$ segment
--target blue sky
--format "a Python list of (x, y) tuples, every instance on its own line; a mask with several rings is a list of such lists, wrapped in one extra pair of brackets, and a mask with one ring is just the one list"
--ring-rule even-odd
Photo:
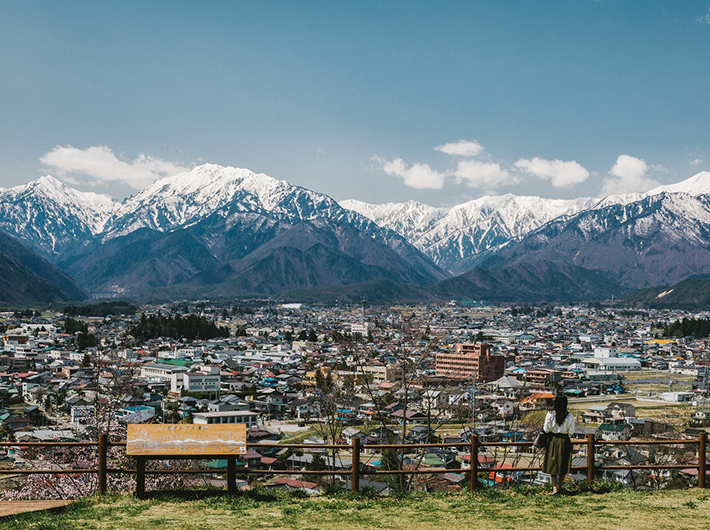
[(206, 1), (24, 2), (0, 0), (0, 186), (9, 187), (52, 173), (79, 188), (125, 197), (154, 179), (205, 162), (249, 168), (343, 199), (355, 198), (371, 202), (417, 200), (437, 206), (455, 204), (489, 193), (531, 194), (563, 198), (648, 189), (656, 184), (676, 182), (710, 167), (710, 0), (696, 1), (435, 1), (271, 2)]

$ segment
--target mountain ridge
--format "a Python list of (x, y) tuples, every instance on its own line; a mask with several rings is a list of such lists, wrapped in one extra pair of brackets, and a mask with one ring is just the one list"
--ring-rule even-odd
[(205, 164), (180, 174), (163, 178), (120, 203), (104, 195), (78, 192), (50, 176), (11, 189), (0, 189), (0, 227), (64, 269), (91, 290), (136, 295), (165, 292), (206, 292), (218, 296), (324, 292), (354, 295), (359, 288), (371, 292), (378, 285), (399, 296), (409, 293), (418, 299), (434, 296), (497, 297), (501, 299), (558, 297), (562, 299), (619, 296), (634, 289), (710, 271), (710, 172), (701, 172), (681, 182), (659, 187), (646, 193), (563, 200), (511, 195), (488, 196), (448, 208), (436, 208), (413, 201), (375, 205), (352, 200), (338, 202), (326, 195), (245, 169)]
[(72, 300), (83, 300), (89, 297), (87, 293), (62, 271), (26, 247), (19, 241), (7, 233), (0, 231), (0, 302), (7, 304), (37, 302), (48, 303)]
[[(274, 294), (275, 289), (309, 288), (388, 278), (394, 281), (424, 286), (445, 278), (446, 274), (398, 234), (342, 207), (330, 197), (268, 176), (237, 168), (203, 165), (188, 172), (160, 180), (126, 201), (109, 215), (103, 232), (86, 238), (83, 246), (71, 247), (57, 258), (58, 263), (89, 288), (100, 292), (142, 293), (171, 288), (176, 285), (210, 285), (215, 292), (220, 290), (207, 277), (211, 271), (244, 295)], [(281, 270), (274, 269), (273, 290), (251, 264), (265, 259), (281, 263)], [(306, 262), (313, 271), (313, 283), (300, 283), (289, 276), (289, 268), (306, 271)], [(354, 267), (356, 262), (361, 265), (357, 274), (332, 269), (335, 262)], [(310, 251), (318, 243), (328, 250)], [(283, 248), (297, 249), (295, 254)]]
[(660, 186), (644, 193), (634, 193), (611, 195), (599, 198), (557, 199), (513, 195), (487, 196), (447, 208), (437, 208), (412, 201), (401, 203), (372, 204), (350, 199), (341, 201), (341, 205), (354, 210), (368, 218), (401, 234), (420, 250), (449, 272), (459, 274), (477, 265), (481, 260), (483, 254), (510, 241), (515, 240), (551, 221), (587, 210), (602, 208), (616, 204), (629, 204), (661, 193), (686, 193), (694, 196), (710, 193), (710, 172), (703, 171), (676, 184)]

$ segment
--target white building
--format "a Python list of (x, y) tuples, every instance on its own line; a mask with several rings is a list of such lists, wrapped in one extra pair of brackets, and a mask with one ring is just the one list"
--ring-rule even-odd
[(351, 323), (351, 333), (356, 334), (361, 334), (362, 336), (366, 336), (372, 328), (372, 324), (369, 322), (362, 323)]
[(70, 361), (78, 362), (82, 362), (86, 354), (83, 352), (77, 352), (71, 351), (68, 356)]
[(197, 349), (188, 347), (177, 347), (172, 350), (162, 350), (158, 352), (158, 357), (165, 359), (192, 359), (197, 355), (201, 355), (202, 351), (198, 351)]
[(142, 366), (140, 374), (141, 378), (160, 379), (166, 381), (170, 381), (174, 373), (175, 374), (184, 373), (188, 371), (188, 367), (178, 366), (167, 364), (149, 363)]
[(199, 367), (199, 371), (193, 371), (181, 373), (174, 373), (171, 377), (171, 392), (178, 393), (182, 391), (203, 393), (216, 392), (220, 390), (220, 368), (216, 365), (206, 365)]
[(667, 402), (692, 402), (695, 398), (694, 392), (664, 392), (659, 395), (660, 399)]
[(593, 370), (598, 372), (607, 371), (641, 370), (641, 362), (633, 358), (617, 357), (602, 358), (594, 357), (589, 357), (582, 360), (584, 368)]
[(211, 412), (193, 413), (193, 424), (246, 424), (247, 429), (258, 424), (259, 414), (255, 412), (243, 411), (228, 411), (224, 412)]
[(36, 348), (36, 344), (32, 341), (25, 345), (18, 345), (14, 346), (14, 357), (20, 359), (22, 358), (27, 359), (33, 359), (38, 357), (39, 352)]
[(595, 358), (599, 358), (604, 359), (609, 358), (613, 358), (617, 357), (617, 353), (614, 348), (604, 347), (596, 347), (593, 354)]
[(701, 373), (704, 373), (704, 367), (699, 367), (692, 364), (687, 364), (684, 362), (668, 362), (668, 368), (670, 373), (673, 373), (696, 376)]

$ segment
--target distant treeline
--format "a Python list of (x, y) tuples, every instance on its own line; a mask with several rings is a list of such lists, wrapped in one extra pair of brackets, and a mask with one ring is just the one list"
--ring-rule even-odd
[(127, 302), (121, 301), (111, 301), (94, 304), (71, 305), (64, 307), (64, 314), (70, 316), (105, 317), (109, 315), (132, 315), (136, 313), (137, 307)]
[(30, 309), (26, 309), (22, 310), (19, 310), (15, 311), (13, 316), (16, 318), (26, 318), (39, 317), (41, 316), (41, 312)]
[(142, 339), (152, 339), (163, 337), (192, 340), (201, 339), (209, 339), (229, 336), (230, 332), (227, 327), (218, 326), (205, 317), (193, 315), (166, 317), (160, 314), (148, 316), (142, 313), (140, 321), (137, 325), (131, 327), (129, 331), (134, 337)]
[(664, 335), (670, 337), (685, 337), (692, 336), (696, 338), (702, 338), (710, 336), (710, 320), (706, 319), (684, 318), (681, 320), (677, 320), (664, 328)]
[(537, 318), (543, 318), (551, 315), (562, 316), (562, 312), (560, 308), (554, 309), (549, 306), (538, 307), (532, 306), (514, 306), (510, 308), (511, 316), (531, 315)]

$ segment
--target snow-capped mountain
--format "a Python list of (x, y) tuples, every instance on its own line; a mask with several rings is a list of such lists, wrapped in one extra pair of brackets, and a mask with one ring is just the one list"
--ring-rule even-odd
[[(447, 276), (401, 236), (340, 205), (329, 196), (243, 169), (206, 164), (185, 173), (162, 179), (130, 198), (113, 211), (86, 248), (59, 255), (56, 261), (90, 289), (138, 293), (147, 288), (166, 288), (178, 284), (221, 293), (274, 294), (280, 290), (332, 286), (382, 279), (423, 286)], [(223, 283), (232, 285), (229, 291)]]
[(386, 281), (390, 292), (405, 292), (407, 284), (422, 288), (446, 277), (442, 269), (455, 273), (476, 270), (446, 282), (429, 292), (446, 297), (473, 289), (468, 295), (528, 292), (529, 297), (551, 296), (565, 298), (616, 295), (636, 287), (669, 282), (695, 274), (710, 274), (710, 235), (710, 173), (703, 172), (684, 181), (644, 193), (569, 200), (557, 200), (510, 195), (485, 197), (448, 208), (436, 208), (415, 202), (374, 205), (352, 200), (338, 203), (326, 195), (243, 169), (207, 164), (157, 182), (122, 203), (100, 194), (78, 192), (50, 176), (12, 189), (0, 189), (0, 228), (28, 244), (91, 289), (130, 293), (193, 292), (218, 295), (270, 295), (296, 289), (331, 289), (362, 284)]
[(52, 176), (43, 176), (33, 182), (7, 189), (0, 189), (0, 229), (5, 231), (26, 242), (36, 249), (50, 256), (65, 251), (68, 247), (87, 240), (102, 232), (106, 221), (119, 206), (119, 202), (106, 195), (74, 190)]
[(449, 208), (436, 208), (412, 201), (405, 203), (393, 203), (375, 205), (353, 200), (342, 201), (340, 205), (351, 209), (371, 219), (378, 224), (398, 232), (442, 267), (454, 273), (460, 273), (472, 267), (477, 256), (491, 248), (523, 235), (558, 217), (573, 214), (596, 205), (600, 200), (587, 198), (568, 200), (557, 200), (508, 194), (501, 196), (486, 196)]
[(476, 296), (502, 300), (566, 300), (603, 299), (612, 296), (627, 295), (637, 289), (657, 285), (671, 285), (688, 277), (710, 274), (710, 196), (666, 192), (647, 196), (638, 201), (584, 210), (570, 217), (555, 219), (517, 240), (513, 240), (485, 254), (476, 268), (460, 276), (440, 283), (433, 290), (440, 296)]
[(104, 237), (109, 238), (127, 234), (141, 228), (149, 228), (160, 231), (167, 231), (193, 224), (228, 205), (232, 205), (232, 210), (242, 212), (264, 212), (303, 219), (346, 214), (331, 197), (275, 179), (265, 174), (257, 174), (245, 169), (206, 164), (185, 173), (161, 179), (127, 200), (115, 212), (107, 222)]
[(430, 230), (433, 225), (447, 213), (448, 208), (436, 208), (414, 201), (409, 201), (401, 203), (372, 204), (353, 199), (340, 201), (341, 206), (358, 213), (370, 219), (380, 226), (393, 230), (412, 242), (416, 242), (420, 236)]
[(543, 199), (536, 197), (523, 197), (512, 195), (485, 197), (453, 207), (426, 232), (417, 239), (416, 246), (444, 268), (454, 273), (461, 273), (475, 265), (477, 256), (489, 249), (526, 234), (553, 219), (568, 216), (590, 207), (597, 201), (588, 199), (562, 200)]
[(710, 172), (703, 171), (687, 179), (675, 184), (659, 186), (645, 193), (645, 196), (656, 195), (663, 193), (685, 193), (696, 196), (699, 195), (710, 194)]
[(608, 196), (603, 198), (583, 198), (568, 200), (557, 200), (531, 196), (504, 195), (483, 197), (449, 208), (437, 208), (412, 201), (402, 203), (370, 204), (352, 199), (341, 201), (341, 205), (358, 212), (380, 225), (398, 232), (441, 267), (455, 274), (462, 273), (475, 265), (485, 252), (507, 242), (520, 238), (553, 220), (571, 216), (583, 211), (634, 203), (648, 197), (668, 192), (695, 195), (710, 194), (710, 172), (702, 172), (677, 184), (662, 186), (644, 193), (634, 193)]

